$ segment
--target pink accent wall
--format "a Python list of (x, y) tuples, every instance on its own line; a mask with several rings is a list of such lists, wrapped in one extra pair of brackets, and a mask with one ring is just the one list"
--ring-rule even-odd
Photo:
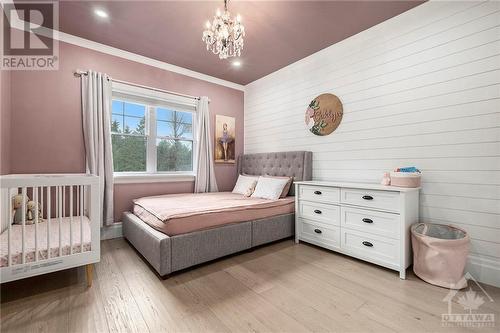
[(10, 163), (11, 159), (10, 154), (10, 142), (11, 110), (11, 87), (10, 80), (11, 76), (10, 71), (4, 71), (0, 70), (0, 97), (1, 95), (0, 109), (0, 174), (6, 174), (10, 173)]
[[(197, 79), (65, 43), (60, 43), (60, 62), (58, 71), (17, 71), (11, 73), (11, 100), (12, 108), (10, 134), (10, 173), (64, 173), (85, 172), (85, 164), (81, 114), (80, 81), (72, 75), (75, 69), (91, 69), (104, 72), (114, 78), (195, 96), (207, 96), (211, 99), (210, 110), (212, 117), (212, 137), (214, 132), (215, 114), (219, 114), (236, 117), (236, 155), (243, 154), (243, 92)], [(190, 182), (174, 183), (170, 182), (150, 184), (115, 184), (115, 220), (120, 221), (122, 211), (131, 209), (131, 200), (136, 197), (166, 193), (192, 192), (194, 183)], [(223, 191), (232, 189), (236, 180), (236, 165), (216, 165), (216, 175), (219, 189)], [(5, 139), (2, 133), (2, 146)]]

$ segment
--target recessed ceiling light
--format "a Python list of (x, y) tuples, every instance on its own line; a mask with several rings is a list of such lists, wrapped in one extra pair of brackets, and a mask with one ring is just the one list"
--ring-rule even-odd
[(239, 67), (241, 66), (241, 62), (237, 60), (236, 60), (232, 62), (232, 65), (235, 67)]
[(94, 12), (95, 15), (101, 18), (108, 18), (109, 16), (107, 12), (101, 9), (95, 9)]

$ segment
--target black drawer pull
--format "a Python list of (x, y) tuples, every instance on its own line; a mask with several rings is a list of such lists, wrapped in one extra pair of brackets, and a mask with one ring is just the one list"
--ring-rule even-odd
[(373, 223), (373, 220), (372, 220), (368, 218), (363, 218), (362, 221), (366, 223)]
[(373, 247), (373, 244), (372, 243), (367, 241), (363, 241), (362, 244), (368, 247)]
[(362, 198), (365, 200), (373, 200), (373, 197), (369, 195), (364, 195)]
[(315, 212), (314, 213), (318, 214), (322, 214), (322, 211), (317, 209), (313, 211)]
[(314, 232), (320, 234), (323, 232), (319, 229), (314, 229)]
[(323, 194), (322, 193), (321, 191), (314, 191), (314, 194), (319, 195)]

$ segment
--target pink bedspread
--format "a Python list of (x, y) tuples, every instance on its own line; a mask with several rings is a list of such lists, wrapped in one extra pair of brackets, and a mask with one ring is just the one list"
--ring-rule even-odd
[(256, 198), (249, 198), (242, 195), (229, 192), (219, 192), (215, 193), (180, 194), (146, 197), (134, 200), (134, 214), (156, 229), (168, 235), (176, 235), (206, 229), (225, 224), (255, 220), (294, 212), (294, 197), (288, 197), (283, 199), (271, 200)]

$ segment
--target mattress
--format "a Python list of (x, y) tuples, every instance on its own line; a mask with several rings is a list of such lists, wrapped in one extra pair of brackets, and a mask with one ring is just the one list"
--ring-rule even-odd
[[(11, 259), (13, 265), (22, 263), (22, 225), (15, 224), (11, 226)], [(35, 224), (30, 225), (25, 225), (25, 262), (35, 262)], [(59, 218), (52, 218), (50, 225), (50, 258), (59, 257)], [(38, 250), (39, 260), (47, 259), (47, 255), (48, 251), (47, 246), (47, 219), (42, 222), (38, 223)], [(61, 218), (61, 241), (62, 255), (70, 255), (70, 217)], [(80, 253), (81, 249), (80, 245), (81, 241), (80, 234), (80, 216), (75, 216), (71, 226), (73, 245), (73, 253)], [(5, 230), (0, 236), (0, 267), (8, 266), (8, 230)], [(83, 216), (83, 252), (90, 251), (91, 247), (91, 233), (90, 222), (88, 218)]]
[(147, 197), (134, 200), (133, 213), (146, 223), (157, 230), (171, 236), (183, 234), (212, 228), (223, 225), (261, 219), (293, 213), (295, 198), (291, 197), (275, 200), (270, 200), (258, 198), (251, 198), (229, 192), (181, 194)]

